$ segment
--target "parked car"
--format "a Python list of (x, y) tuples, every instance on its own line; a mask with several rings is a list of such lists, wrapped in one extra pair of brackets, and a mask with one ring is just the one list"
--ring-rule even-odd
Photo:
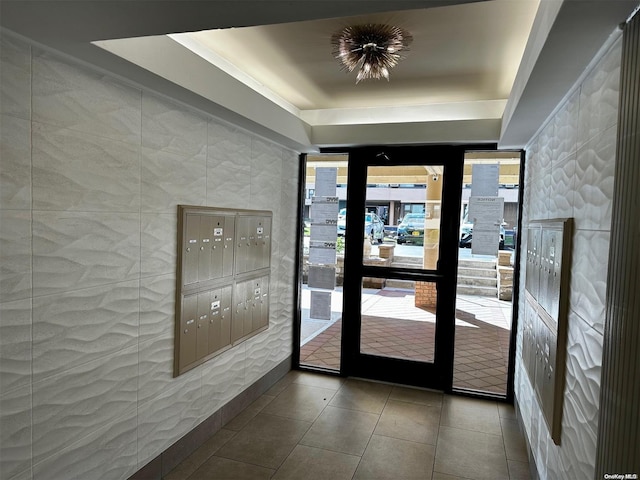
[(396, 240), (398, 244), (410, 243), (423, 244), (424, 240), (425, 218), (425, 213), (408, 213), (402, 220), (398, 226), (397, 233), (397, 238)]
[[(369, 238), (372, 243), (382, 243), (384, 236), (384, 223), (376, 213), (366, 213), (365, 215), (364, 236)], [(338, 217), (337, 226), (337, 232), (338, 236), (344, 236), (346, 227), (346, 209), (344, 212), (341, 210)]]

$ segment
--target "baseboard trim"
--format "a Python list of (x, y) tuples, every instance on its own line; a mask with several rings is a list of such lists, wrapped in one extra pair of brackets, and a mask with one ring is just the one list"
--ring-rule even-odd
[(279, 364), (214, 413), (131, 476), (128, 480), (160, 480), (217, 432), (225, 425), (266, 391), (291, 370), (293, 357), (289, 356)]

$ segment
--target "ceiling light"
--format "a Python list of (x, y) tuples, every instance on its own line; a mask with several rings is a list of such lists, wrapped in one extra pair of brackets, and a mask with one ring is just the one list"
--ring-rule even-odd
[(407, 51), (413, 39), (410, 33), (399, 27), (383, 24), (364, 24), (345, 27), (331, 36), (334, 57), (342, 63), (342, 69), (351, 72), (358, 69), (356, 83), (366, 79), (378, 79), (385, 78), (389, 81), (389, 70), (397, 65), (404, 57), (401, 53)]

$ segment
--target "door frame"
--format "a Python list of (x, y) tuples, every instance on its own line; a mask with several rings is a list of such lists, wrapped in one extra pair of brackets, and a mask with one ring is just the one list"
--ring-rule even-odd
[[(458, 249), (459, 216), (461, 200), (464, 154), (469, 150), (496, 150), (496, 145), (429, 145), (425, 146), (391, 146), (363, 147), (349, 149), (349, 179), (347, 187), (347, 232), (359, 232), (345, 237), (345, 248), (342, 356), (341, 375), (352, 376), (447, 391), (452, 390), (455, 328), (455, 313)], [(363, 252), (362, 232), (364, 228), (364, 218), (361, 212), (365, 211), (367, 171), (368, 166), (421, 165), (444, 165), (438, 266), (436, 270), (412, 270), (403, 268), (366, 266), (362, 264)], [(437, 284), (436, 332), (434, 363), (429, 363), (360, 353), (362, 278), (371, 277), (432, 281)]]

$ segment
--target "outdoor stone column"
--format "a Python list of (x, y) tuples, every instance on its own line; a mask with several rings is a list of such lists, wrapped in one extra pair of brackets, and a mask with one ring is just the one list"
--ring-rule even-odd
[[(423, 268), (433, 270), (437, 268), (440, 232), (440, 223), (442, 196), (443, 178), (441, 174), (435, 177), (428, 172), (427, 179), (426, 199), (425, 208), (425, 222), (423, 252), (424, 252), (423, 264)], [(420, 307), (435, 307), (437, 302), (437, 295), (436, 284), (431, 282), (416, 282), (415, 289), (415, 306)]]
[(640, 148), (640, 24), (640, 14), (636, 15), (624, 28), (622, 52), (617, 145), (607, 285), (606, 314), (600, 388), (600, 412), (596, 464), (596, 480), (602, 480), (605, 474), (637, 474), (640, 479), (640, 377)]

